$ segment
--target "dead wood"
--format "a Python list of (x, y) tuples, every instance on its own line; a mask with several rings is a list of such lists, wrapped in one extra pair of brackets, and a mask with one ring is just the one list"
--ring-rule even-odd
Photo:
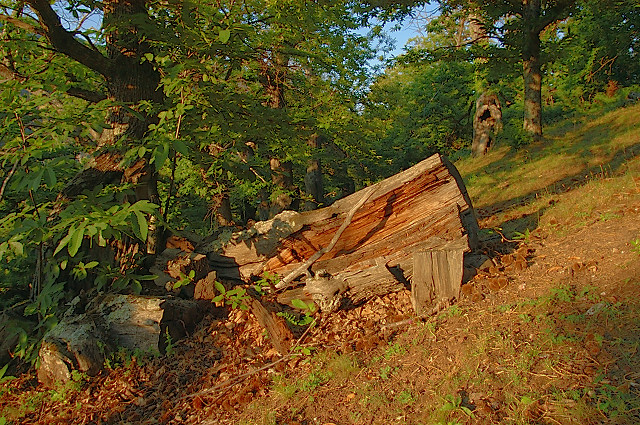
[(459, 249), (452, 250), (441, 250), (421, 251), (414, 253), (414, 274), (411, 286), (411, 296), (412, 304), (416, 314), (420, 315), (430, 310), (433, 305), (441, 300), (458, 299), (463, 275), (463, 251)]
[[(286, 212), (267, 222), (257, 224), (252, 229), (232, 235), (230, 242), (216, 250), (208, 249), (210, 262), (221, 276), (233, 269), (241, 279), (248, 280), (265, 272), (274, 273), (284, 279), (277, 287), (288, 290), (278, 299), (292, 299), (286, 292), (297, 291), (295, 297), (311, 299), (326, 309), (334, 309), (344, 304), (359, 304), (371, 298), (409, 287), (413, 274), (413, 254), (419, 251), (447, 249), (468, 252), (477, 240), (477, 224), (471, 203), (459, 173), (447, 159), (437, 154), (407, 170), (335, 202), (329, 207), (302, 213)], [(303, 289), (288, 289), (306, 271), (308, 276)], [(224, 273), (214, 265), (221, 258), (226, 258)]]
[(289, 350), (293, 336), (291, 332), (282, 318), (277, 316), (275, 312), (270, 311), (267, 306), (257, 299), (253, 299), (250, 306), (251, 311), (256, 318), (258, 322), (268, 333), (271, 342), (274, 348), (282, 355), (286, 354)]
[(371, 196), (375, 190), (375, 185), (366, 190), (361, 199), (349, 212), (341, 226), (335, 234), (327, 247), (320, 249), (301, 265), (296, 269), (281, 280), (276, 286), (277, 289), (281, 289), (286, 287), (294, 280), (301, 275), (306, 273), (312, 264), (324, 255), (331, 251), (346, 228), (351, 222), (354, 215)]

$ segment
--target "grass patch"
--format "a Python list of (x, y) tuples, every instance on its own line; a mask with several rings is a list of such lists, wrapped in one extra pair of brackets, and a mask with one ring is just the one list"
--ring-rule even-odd
[[(592, 113), (581, 118), (588, 124), (567, 126), (566, 121), (548, 129), (546, 139), (543, 143), (528, 145), (518, 150), (505, 146), (499, 147), (482, 158), (466, 158), (455, 163), (462, 175), (481, 218), (486, 217), (485, 227), (500, 227), (506, 236), (540, 226), (558, 227), (570, 231), (587, 225), (592, 220), (612, 218), (617, 211), (602, 210), (603, 206), (614, 205), (620, 196), (630, 196), (638, 193), (637, 176), (640, 172), (640, 104), (631, 107), (618, 109), (605, 114)], [(571, 194), (574, 188), (582, 188), (579, 193)]]

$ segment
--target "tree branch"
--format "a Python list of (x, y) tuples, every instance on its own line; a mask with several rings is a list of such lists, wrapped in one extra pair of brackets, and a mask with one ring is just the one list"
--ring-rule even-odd
[[(70, 87), (65, 91), (68, 95), (85, 100), (92, 103), (97, 103), (107, 98), (106, 96), (100, 93), (75, 87)], [(0, 82), (4, 82), (10, 80), (18, 80), (22, 82), (26, 81), (28, 78), (4, 64), (0, 63)], [(44, 91), (36, 91), (37, 94)]]
[(43, 34), (57, 51), (66, 55), (82, 64), (108, 78), (111, 71), (111, 61), (99, 52), (88, 47), (80, 42), (69, 32), (63, 28), (59, 17), (52, 8), (48, 0), (28, 0), (29, 6), (34, 10), (38, 17), (43, 30)]
[(39, 28), (24, 21), (7, 15), (0, 14), (0, 21), (4, 21), (10, 23), (18, 28), (20, 28), (32, 33), (40, 35), (44, 35), (43, 31)]
[(92, 91), (74, 87), (70, 87), (70, 88), (66, 90), (66, 93), (71, 96), (85, 100), (92, 103), (97, 103), (108, 98), (103, 94)]
[(549, 25), (554, 22), (561, 20), (567, 17), (569, 13), (570, 8), (576, 3), (576, 0), (558, 0), (555, 4), (547, 9), (542, 11), (537, 27), (537, 32), (539, 33), (545, 29)]
[(17, 166), (21, 158), (18, 156), (14, 162), (14, 163), (11, 169), (5, 178), (0, 189), (0, 201), (2, 200), (6, 187), (9, 181), (14, 174), (17, 168)]

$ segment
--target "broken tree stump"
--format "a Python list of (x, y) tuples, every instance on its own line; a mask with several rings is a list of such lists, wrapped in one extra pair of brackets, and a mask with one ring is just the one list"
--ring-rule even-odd
[(418, 316), (428, 314), (437, 303), (443, 300), (448, 301), (454, 299), (458, 299), (463, 275), (463, 250), (459, 249), (447, 250), (432, 250), (415, 252), (413, 258), (413, 278), (411, 284), (411, 299), (414, 310)]
[(278, 317), (275, 312), (270, 311), (259, 299), (253, 299), (250, 305), (251, 312), (256, 318), (259, 324), (268, 332), (269, 338), (274, 348), (282, 355), (287, 354), (290, 348), (293, 335), (282, 318)]
[[(450, 249), (466, 252), (476, 244), (478, 227), (470, 200), (458, 171), (445, 157), (436, 154), (405, 171), (337, 201), (333, 205), (318, 210), (275, 217), (272, 221), (256, 224), (253, 229), (232, 235), (231, 240), (217, 252), (209, 255), (210, 259), (217, 255), (233, 260), (238, 274), (244, 281), (268, 271), (282, 278), (297, 270), (308, 275), (309, 283), (306, 294), (328, 306), (342, 305), (341, 299), (357, 305), (371, 298), (409, 287), (413, 274), (413, 254), (419, 251)], [(285, 291), (291, 286), (304, 285), (304, 280), (283, 284)], [(318, 285), (317, 273), (322, 273), (324, 285)]]

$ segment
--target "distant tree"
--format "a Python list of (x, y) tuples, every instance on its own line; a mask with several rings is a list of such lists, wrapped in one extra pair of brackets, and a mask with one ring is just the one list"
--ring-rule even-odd
[(390, 173), (397, 172), (416, 163), (435, 152), (450, 154), (462, 148), (472, 136), (471, 113), (474, 95), (473, 84), (473, 64), (465, 61), (454, 62), (441, 60), (423, 64), (398, 65), (390, 69), (372, 85), (365, 114), (371, 124), (377, 127), (375, 150), (389, 166), (386, 172)]
[[(524, 85), (524, 107), (523, 128), (535, 141), (542, 138), (542, 76), (541, 35), (546, 28), (553, 24), (563, 20), (569, 15), (577, 0), (545, 0), (491, 1), (485, 2), (477, 1), (439, 0), (441, 14), (440, 21), (449, 17), (458, 17), (458, 21), (473, 16), (471, 22), (478, 27), (476, 33), (483, 33), (483, 37), (474, 37), (464, 41), (462, 45), (472, 45), (488, 39), (495, 40), (496, 44), (487, 43), (483, 49), (477, 48), (468, 51), (475, 56), (510, 58), (521, 62)], [(460, 46), (452, 43), (449, 48), (459, 48)], [(426, 51), (426, 56), (430, 57), (434, 53)]]

